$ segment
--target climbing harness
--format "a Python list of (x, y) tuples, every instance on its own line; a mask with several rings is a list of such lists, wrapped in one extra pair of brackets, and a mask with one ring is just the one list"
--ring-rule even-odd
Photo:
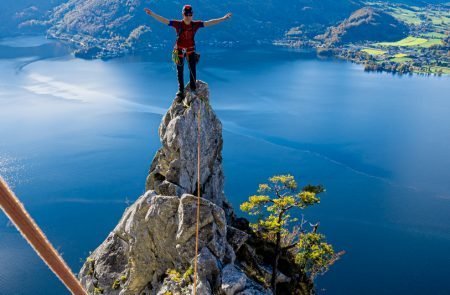
[(200, 136), (201, 126), (200, 121), (201, 109), (199, 106), (198, 114), (197, 143), (197, 155), (198, 153), (197, 162), (197, 206), (196, 227), (196, 243), (195, 247), (194, 268), (194, 279), (193, 294), (196, 295), (196, 288), (197, 266), (198, 247), (199, 233), (199, 228), (200, 206), (200, 153)]
[[(178, 29), (177, 32), (177, 36), (172, 53), (172, 59), (178, 66), (179, 64), (179, 59), (178, 42), (180, 37), (183, 31), (183, 26), (181, 23), (179, 31)], [(191, 22), (191, 28), (193, 32), (194, 30), (194, 24), (195, 23)], [(195, 41), (193, 38), (194, 45), (193, 49), (195, 52)], [(178, 59), (175, 59), (174, 55), (178, 55)], [(183, 48), (184, 51), (187, 51), (185, 50), (187, 49)]]
[[(182, 52), (183, 52), (182, 56), (185, 57), (188, 55), (192, 55), (193, 53), (195, 60), (195, 62), (198, 63), (200, 59), (200, 55), (196, 51), (196, 46), (194, 36), (195, 38), (194, 29), (194, 24), (195, 23), (191, 22), (191, 29), (193, 33), (192, 39), (194, 46), (192, 47), (186, 48), (182, 48)], [(178, 42), (181, 35), (183, 31), (183, 25), (181, 25), (179, 31), (177, 31), (177, 36), (172, 54), (172, 60), (176, 65), (180, 65), (180, 54), (178, 48)]]
[[(188, 60), (186, 61), (189, 69), (190, 75), (190, 76), (194, 77), (193, 71), (192, 71), (190, 63), (189, 64), (189, 59), (195, 54), (194, 58), (196, 58), (196, 63), (198, 63), (200, 55), (201, 54), (192, 53), (191, 56), (187, 55), (186, 53), (186, 49), (182, 49), (182, 57)], [(173, 62), (177, 65), (181, 65), (181, 60), (178, 54), (179, 49), (174, 49), (172, 53), (172, 58)], [(172, 68), (176, 71), (178, 70), (174, 67)]]
[(73, 295), (87, 295), (81, 284), (74, 275), (68, 266), (51, 244), (45, 235), (25, 209), (18, 199), (10, 189), (4, 180), (0, 176), (0, 206), (22, 235), (42, 259)]

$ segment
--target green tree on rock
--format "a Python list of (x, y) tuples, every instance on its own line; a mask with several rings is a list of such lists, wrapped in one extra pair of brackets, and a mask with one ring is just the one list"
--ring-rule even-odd
[(276, 294), (276, 281), (278, 269), (278, 261), (281, 254), (287, 251), (291, 252), (295, 258), (295, 262), (312, 281), (319, 274), (325, 273), (328, 269), (344, 252), (335, 253), (333, 247), (326, 242), (325, 236), (317, 232), (319, 224), (310, 224), (302, 217), (300, 221), (291, 215), (296, 210), (302, 210), (313, 205), (320, 203), (319, 194), (326, 190), (320, 185), (316, 186), (308, 185), (299, 190), (297, 182), (292, 175), (276, 175), (268, 179), (268, 183), (259, 184), (258, 194), (250, 196), (248, 200), (240, 205), (240, 209), (249, 214), (258, 216), (257, 222), (249, 224), (257, 235), (275, 245), (275, 254), (272, 266), (271, 286), (274, 294)]

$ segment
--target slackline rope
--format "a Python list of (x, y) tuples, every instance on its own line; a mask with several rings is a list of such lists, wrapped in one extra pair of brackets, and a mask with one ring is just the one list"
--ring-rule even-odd
[(35, 222), (3, 179), (0, 176), (0, 206), (22, 235), (42, 259), (73, 295), (88, 295), (63, 259), (53, 247), (45, 235)]
[[(200, 134), (201, 128), (200, 121), (201, 109), (199, 105), (198, 115), (197, 142), (197, 155), (198, 153), (197, 162), (197, 173), (198, 177), (197, 182), (197, 208), (196, 229), (196, 243), (195, 247), (194, 268), (194, 279), (193, 294), (196, 295), (196, 288), (197, 266), (198, 245), (199, 237), (199, 227), (200, 205)], [(201, 104), (200, 100), (199, 101)]]

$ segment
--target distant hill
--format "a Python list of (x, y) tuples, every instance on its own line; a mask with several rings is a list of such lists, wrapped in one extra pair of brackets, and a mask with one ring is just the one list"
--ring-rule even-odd
[(15, 35), (21, 33), (45, 33), (46, 29), (45, 22), (40, 22), (47, 17), (53, 8), (66, 0), (4, 0), (0, 2), (0, 37)]
[[(69, 40), (77, 46), (84, 49), (87, 55), (114, 55), (127, 50), (144, 51), (146, 47), (164, 44), (172, 45), (175, 38), (174, 31), (153, 19), (143, 11), (144, 7), (152, 8), (156, 13), (171, 19), (181, 19), (182, 2), (174, 1), (157, 1), (146, 3), (139, 0), (71, 0), (56, 8), (51, 18), (52, 26), (49, 31), (49, 35), (61, 39)], [(254, 45), (264, 43), (271, 43), (273, 39), (281, 37), (290, 28), (296, 25), (305, 24), (310, 27), (314, 35), (324, 31), (326, 27), (333, 25), (347, 16), (362, 5), (358, 1), (346, 0), (287, 0), (283, 1), (251, 0), (225, 2), (217, 0), (195, 0), (190, 2), (194, 9), (194, 19), (208, 19), (220, 17), (231, 11), (233, 16), (231, 20), (215, 27), (202, 29), (198, 34), (198, 43), (202, 44), (239, 45)]]
[[(0, 37), (22, 33), (42, 33), (48, 30), (48, 36), (68, 41), (79, 50), (80, 56), (93, 57), (115, 56), (132, 51), (146, 51), (149, 47), (162, 46), (172, 46), (175, 36), (173, 29), (159, 23), (144, 13), (143, 8), (148, 7), (157, 13), (171, 19), (180, 19), (183, 2), (162, 0), (157, 0), (145, 2), (140, 0), (17, 0), (15, 1), (0, 1)], [(351, 29), (352, 23), (339, 27), (339, 23), (353, 12), (364, 6), (360, 0), (280, 0), (276, 1), (248, 0), (227, 2), (216, 0), (194, 0), (189, 2), (194, 8), (195, 14), (194, 18), (206, 20), (223, 16), (227, 12), (233, 12), (232, 20), (211, 28), (201, 29), (196, 40), (199, 45), (238, 46), (251, 46), (261, 44), (269, 44), (278, 39), (283, 39), (288, 32), (300, 32), (302, 38), (310, 39), (322, 33), (332, 44), (339, 40), (357, 40), (361, 35), (356, 27), (362, 27), (363, 22)], [(367, 17), (371, 21), (370, 38), (375, 37), (377, 31), (381, 32), (375, 24), (379, 17), (381, 26), (388, 20), (392, 24), (397, 25), (394, 21), (387, 19), (387, 15), (378, 13), (374, 16), (367, 12)], [(413, 3), (417, 5), (428, 3), (445, 2), (442, 0), (396, 0), (387, 2), (396, 2)], [(399, 30), (388, 27), (388, 31), (397, 36)], [(334, 31), (325, 31), (332, 26)], [(384, 42), (391, 39), (383, 37)]]
[(399, 40), (407, 36), (408, 30), (407, 26), (390, 15), (379, 10), (369, 7), (364, 7), (353, 12), (347, 19), (342, 21), (339, 25), (330, 27), (325, 34), (319, 35), (315, 39), (320, 40), (327, 46), (364, 41), (392, 41)]

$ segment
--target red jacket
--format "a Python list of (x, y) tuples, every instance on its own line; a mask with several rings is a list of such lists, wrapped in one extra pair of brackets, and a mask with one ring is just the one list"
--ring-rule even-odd
[[(182, 20), (170, 20), (168, 25), (174, 27), (177, 33), (177, 35), (180, 34), (176, 45), (177, 49), (185, 49), (189, 52), (195, 51), (195, 46), (194, 37), (196, 33), (199, 28), (204, 27), (204, 21), (193, 21), (188, 25)], [(181, 34), (179, 33), (181, 29)]]

